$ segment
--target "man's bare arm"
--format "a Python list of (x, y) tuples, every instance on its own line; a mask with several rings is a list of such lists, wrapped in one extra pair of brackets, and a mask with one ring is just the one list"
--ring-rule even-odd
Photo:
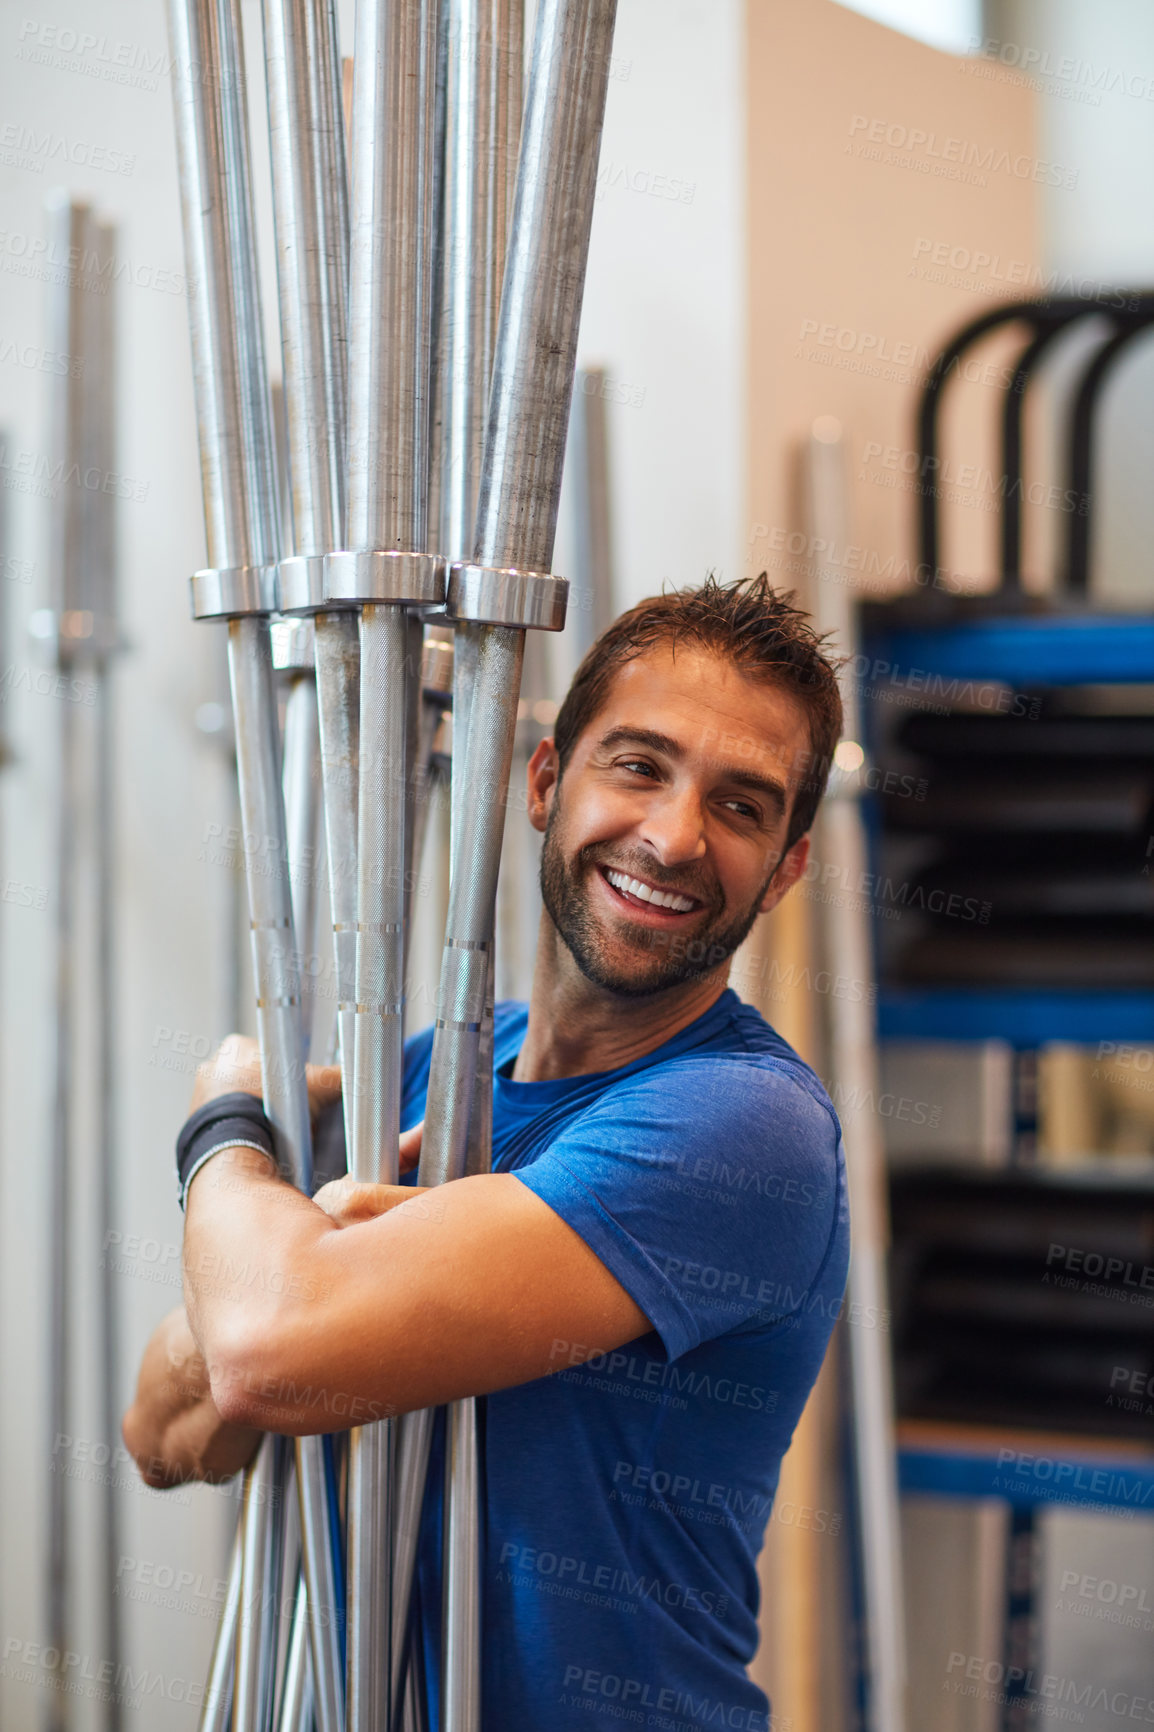
[(281, 1182), (258, 1152), (239, 1148), (213, 1159), (193, 1181), (187, 1202), (184, 1270), (189, 1322), (206, 1361), (215, 1408), (231, 1424), (298, 1434), (333, 1431), (393, 1414), (523, 1383), (649, 1332), (649, 1320), (577, 1233), (511, 1174), (480, 1175), (416, 1194), (403, 1187), (351, 1187), (361, 1212), (346, 1207), (340, 1225), (320, 1206)]

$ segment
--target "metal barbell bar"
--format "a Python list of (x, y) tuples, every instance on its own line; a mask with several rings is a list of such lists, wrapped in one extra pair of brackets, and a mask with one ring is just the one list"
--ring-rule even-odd
[[(267, 619), (276, 602), (276, 564), (280, 553), (277, 490), (254, 241), (249, 147), (238, 0), (169, 0), (174, 99), (187, 264), (199, 291), (189, 306), (210, 568), (192, 577), (193, 615), (226, 620), (242, 823), (270, 841), (275, 860), (287, 862), (280, 742)], [(250, 860), (246, 873), (265, 1107), (276, 1128), (280, 1154), (296, 1184), (310, 1188), (311, 1146), (290, 885), (287, 872), (261, 873)], [(285, 1451), (279, 1439), (266, 1436), (247, 1474), (241, 1524), (243, 1589), (238, 1617), (233, 1710), (233, 1732), (266, 1732), (273, 1707)], [(302, 1438), (296, 1451), (305, 1568), (319, 1604), (333, 1604), (323, 1585), (332, 1576), (324, 1451), (320, 1438)]]

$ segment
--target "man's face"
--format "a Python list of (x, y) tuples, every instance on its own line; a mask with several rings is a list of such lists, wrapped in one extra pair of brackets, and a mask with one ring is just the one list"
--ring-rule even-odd
[(788, 693), (745, 676), (724, 659), (701, 648), (660, 646), (625, 665), (615, 676), (605, 704), (577, 740), (560, 784), (552, 742), (542, 743), (530, 767), (530, 819), (545, 832), (540, 876), (545, 907), (586, 979), (618, 995), (643, 997), (701, 977), (728, 962), (760, 912), (772, 908), (804, 868), (809, 845), (803, 838), (782, 858), (792, 802), (808, 766), (809, 738), (804, 712)]

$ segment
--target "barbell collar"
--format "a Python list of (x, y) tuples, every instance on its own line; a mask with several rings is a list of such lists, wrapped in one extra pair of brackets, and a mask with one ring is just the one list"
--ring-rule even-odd
[(324, 599), (328, 606), (358, 606), (391, 603), (421, 607), (441, 604), (445, 595), (445, 561), (437, 554), (389, 550), (374, 550), (365, 552), (340, 551), (325, 556)]
[(232, 618), (266, 615), (277, 610), (277, 568), (275, 564), (219, 568), (208, 568), (195, 572), (190, 579), (192, 614), (195, 620)]
[(325, 559), (323, 555), (300, 556), (283, 558), (278, 565), (278, 596), (280, 611), (287, 614), (307, 614), (323, 611), (325, 604)]
[(569, 589), (568, 580), (548, 574), (460, 562), (450, 565), (446, 597), (446, 617), (455, 620), (522, 629), (563, 630)]

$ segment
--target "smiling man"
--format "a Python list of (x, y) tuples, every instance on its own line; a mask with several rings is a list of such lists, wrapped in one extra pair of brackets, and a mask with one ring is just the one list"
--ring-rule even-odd
[[(149, 1345), (124, 1433), (151, 1484), (220, 1477), (244, 1465), (262, 1429), (303, 1434), (483, 1394), (485, 1732), (582, 1729), (599, 1710), (641, 1724), (769, 1729), (768, 1702), (745, 1673), (758, 1641), (756, 1564), (784, 1453), (822, 1360), (846, 1282), (848, 1219), (839, 1129), (824, 1089), (792, 1049), (726, 985), (731, 957), (761, 912), (773, 909), (805, 868), (811, 824), (842, 722), (836, 677), (805, 617), (762, 578), (651, 598), (621, 617), (590, 651), (528, 771), (529, 821), (542, 832), (542, 917), (531, 1001), (496, 1008), (493, 1168), (435, 1193), (336, 1182), (309, 1201), (282, 1182), (260, 1147), (228, 1146), (198, 1169), (188, 1188), (184, 1254), (187, 1309), (166, 1319)], [(440, 1603), (439, 1464), (433, 1464), (418, 1577), (432, 1655)], [(406, 1046), (401, 1167), (415, 1165), (433, 1031)], [(235, 1042), (199, 1080), (195, 1106), (238, 1087), (260, 1093), (250, 1050)], [(314, 1099), (332, 1099), (334, 1074), (315, 1072)]]

